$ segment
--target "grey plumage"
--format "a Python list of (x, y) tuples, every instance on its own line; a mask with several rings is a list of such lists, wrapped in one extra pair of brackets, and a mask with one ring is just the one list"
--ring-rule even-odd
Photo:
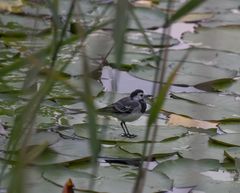
[(136, 120), (140, 118), (140, 117), (146, 110), (147, 105), (146, 104), (145, 98), (149, 96), (150, 95), (144, 95), (144, 94), (143, 90), (139, 89), (137, 89), (131, 93), (129, 97), (125, 97), (110, 105), (103, 108), (99, 109), (99, 112), (118, 118), (121, 122), (120, 124), (124, 132), (121, 136), (131, 138), (136, 137), (136, 135), (132, 134), (130, 134), (127, 127), (125, 122), (131, 122)]

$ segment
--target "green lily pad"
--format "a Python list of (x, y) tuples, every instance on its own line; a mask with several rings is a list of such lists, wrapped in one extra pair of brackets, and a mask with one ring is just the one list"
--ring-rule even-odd
[[(159, 157), (168, 156), (177, 153), (182, 157), (196, 160), (201, 159), (216, 159), (220, 161), (218, 162), (223, 162), (224, 158), (224, 149), (226, 149), (226, 146), (214, 144), (214, 143), (209, 142), (209, 138), (208, 135), (204, 134), (195, 133), (193, 134), (184, 136), (174, 140), (159, 142), (161, 143), (154, 143), (154, 147), (152, 155), (153, 156), (158, 158)], [(120, 143), (119, 145), (121, 149), (122, 149), (127, 152), (138, 155), (142, 155), (143, 148), (144, 144), (142, 143), (136, 143), (132, 144), (126, 143)], [(149, 148), (151, 144), (148, 144), (148, 148)]]
[(61, 140), (54, 144), (48, 147), (56, 153), (63, 155), (70, 156), (74, 157), (74, 156), (79, 159), (79, 158), (86, 159), (90, 158), (91, 154), (90, 146), (88, 141), (86, 140), (71, 140), (61, 139)]
[[(87, 38), (85, 42), (86, 46), (85, 47), (86, 54), (89, 58), (94, 59), (101, 59), (105, 57), (109, 52), (113, 46), (113, 38), (111, 37), (111, 33), (102, 31), (96, 31), (98, 32), (91, 33)], [(99, 45), (104, 45), (104, 49), (101, 48), (103, 47)]]
[[(31, 146), (40, 145), (46, 142), (47, 142), (48, 145), (51, 145), (57, 143), (60, 138), (58, 134), (51, 132), (41, 132), (33, 134), (27, 144), (27, 146)], [(21, 148), (21, 144), (25, 142), (19, 142), (18, 148), (20, 149)]]
[(162, 110), (166, 111), (169, 113), (173, 113), (186, 116), (189, 117), (200, 120), (211, 120), (209, 121), (218, 120), (224, 120), (230, 118), (237, 118), (235, 112), (229, 112), (219, 107), (213, 107), (199, 104), (187, 101), (174, 99), (166, 99), (163, 107)]
[[(136, 7), (132, 7), (133, 9), (133, 11), (141, 24), (145, 29), (162, 26), (165, 20), (165, 14), (158, 9), (153, 7), (152, 8)], [(92, 13), (92, 16), (97, 17), (101, 16), (101, 22), (105, 22), (115, 18), (116, 14), (116, 6), (112, 5), (107, 5), (109, 6), (98, 6), (96, 10)], [(136, 23), (135, 19), (129, 14), (130, 15), (128, 23), (128, 29), (139, 29), (138, 25)], [(107, 28), (111, 28), (113, 27), (112, 25), (108, 25)]]
[[(85, 62), (83, 58), (83, 56), (79, 55), (80, 56), (76, 56), (70, 61), (69, 61), (65, 59), (68, 63), (66, 67), (63, 71), (65, 73), (72, 76), (77, 76), (85, 74), (84, 66)], [(99, 69), (100, 65), (94, 60), (88, 60), (89, 73), (91, 74), (94, 71)], [(61, 60), (61, 56), (60, 55), (59, 60)], [(72, 57), (71, 54), (70, 57)]]
[(232, 52), (236, 53), (240, 53), (240, 47), (239, 45), (235, 43), (236, 39), (240, 38), (240, 34), (238, 33), (240, 28), (239, 26), (222, 26), (224, 27), (211, 28), (201, 27), (197, 29), (197, 34), (188, 33), (184, 34), (184, 40), (190, 44), (196, 44), (200, 46), (198, 47), (205, 47), (220, 50)]
[(211, 138), (214, 142), (230, 146), (240, 146), (240, 142), (239, 137), (240, 137), (240, 133), (233, 133), (235, 134), (231, 133), (233, 134), (227, 134), (217, 135), (209, 138)]
[(223, 95), (215, 93), (180, 93), (176, 94), (172, 94), (172, 97), (178, 99), (186, 100), (205, 105), (212, 107), (220, 107), (223, 111), (230, 112), (234, 114), (239, 117), (240, 117), (240, 113), (239, 102), (235, 96)]
[[(212, 172), (212, 174), (208, 177), (209, 173), (208, 175), (207, 172), (202, 172), (203, 175), (199, 180), (198, 186), (193, 189), (192, 192), (193, 193), (205, 192), (210, 193), (223, 193), (230, 192), (237, 193), (239, 190), (240, 186), (238, 182), (236, 181), (232, 181), (234, 180), (229, 178), (230, 174), (226, 171), (222, 171), (224, 172)], [(217, 176), (218, 178), (222, 178), (223, 179), (218, 179), (216, 180), (213, 178)]]
[(225, 123), (221, 123), (218, 125), (220, 129), (226, 133), (240, 133), (240, 122), (223, 122)]
[(177, 187), (190, 187), (198, 185), (199, 181), (201, 177), (201, 172), (212, 170), (217, 170), (220, 166), (219, 162), (217, 160), (211, 159), (207, 159), (195, 160), (182, 158), (182, 159), (166, 161), (159, 164), (154, 170), (154, 171), (158, 172), (162, 172), (164, 173), (172, 179), (174, 180), (174, 186)]
[[(26, 145), (30, 147), (30, 146), (34, 146), (41, 145), (45, 143), (47, 143), (49, 146), (55, 143), (57, 143), (60, 138), (58, 134), (51, 132), (40, 132), (33, 134), (29, 139)], [(6, 148), (9, 140), (2, 136), (0, 139), (2, 145), (1, 146), (1, 150), (7, 151), (6, 150)], [(15, 150), (17, 151), (21, 149), (22, 144), (24, 143), (23, 141), (19, 141), (18, 145), (17, 145)]]
[[(236, 10), (239, 5), (239, 4), (238, 0), (229, 0), (227, 4), (225, 0), (218, 0), (216, 4), (216, 1), (214, 0), (209, 0), (202, 3), (202, 4), (192, 11), (195, 13), (196, 11), (197, 13), (212, 12), (216, 13), (219, 12), (224, 12), (224, 11), (236, 8)], [(180, 0), (171, 0), (174, 5), (174, 10), (178, 10), (182, 5), (183, 7), (185, 0), (184, 2)], [(166, 9), (168, 1), (164, 1), (159, 3), (158, 7), (165, 9)]]
[[(123, 142), (143, 142), (145, 137), (146, 130), (146, 126), (135, 126), (133, 125), (129, 126), (129, 129), (130, 133), (136, 134), (138, 136), (134, 138), (130, 138), (122, 137), (121, 134), (123, 133), (122, 129), (120, 125), (112, 125), (108, 124), (110, 125), (99, 125), (98, 134), (98, 138), (103, 141), (107, 141), (118, 142), (116, 141)], [(156, 141), (162, 141), (164, 140), (177, 138), (187, 133), (187, 129), (180, 127), (174, 127), (158, 126), (158, 132), (156, 136)], [(89, 125), (87, 124), (82, 124), (80, 125), (75, 125), (73, 126), (75, 130), (75, 134), (81, 137), (87, 138), (91, 138), (89, 136)]]
[(150, 41), (150, 45), (149, 45), (145, 38), (143, 34), (139, 32), (129, 32), (126, 34), (126, 38), (127, 37), (125, 41), (130, 44), (138, 46), (148, 47), (152, 46), (153, 47), (167, 47), (175, 45), (176, 45), (180, 42), (176, 39), (173, 39), (173, 38), (167, 35), (164, 35), (164, 38), (168, 39), (163, 43), (161, 42), (163, 34), (156, 32), (147, 31), (145, 35), (147, 36), (149, 41)]
[[(37, 157), (33, 160), (31, 160), (31, 164), (34, 165), (40, 166), (53, 165), (65, 164), (78, 161), (85, 161), (89, 159), (90, 159), (91, 154), (89, 150), (78, 146), (78, 148), (71, 149), (71, 147), (69, 147), (69, 143), (75, 146), (80, 145), (81, 145), (86, 148), (86, 142), (79, 142), (73, 143), (65, 142), (61, 142), (56, 144), (56, 146), (51, 147), (51, 146), (48, 148), (42, 153)], [(6, 156), (8, 155), (7, 151), (6, 153), (1, 153), (0, 156), (1, 159), (6, 160)], [(11, 157), (10, 157), (13, 162), (17, 160), (17, 154), (13, 153)], [(63, 147), (63, 143), (67, 145), (67, 147)], [(58, 151), (60, 152), (56, 152), (55, 149)], [(78, 156), (77, 152), (78, 153), (80, 154)]]
[[(150, 57), (150, 55), (145, 53), (144, 55), (144, 53), (130, 52), (126, 52), (123, 54), (122, 65), (127, 65), (131, 66), (136, 65), (141, 65), (143, 59), (144, 60), (146, 58)], [(116, 63), (115, 58), (115, 54), (113, 53), (108, 56), (107, 60), (110, 64), (114, 64)]]
[(101, 148), (100, 156), (102, 157), (119, 158), (128, 158), (126, 159), (135, 158), (140, 158), (140, 156), (138, 155), (134, 155), (136, 154), (129, 153), (123, 150), (117, 145), (104, 145), (104, 143), (101, 147)]
[[(127, 192), (131, 192), (137, 175), (137, 170), (132, 167), (119, 167), (115, 168), (111, 167), (99, 167), (97, 175), (94, 179), (96, 186), (94, 186), (94, 192), (118, 193)], [(44, 172), (43, 177), (49, 181), (58, 185), (64, 186), (66, 179), (71, 178), (76, 188), (82, 190), (88, 190), (90, 181), (90, 175), (81, 170), (77, 170), (75, 167), (74, 170), (64, 169), (55, 169), (54, 172), (49, 171)], [(166, 175), (159, 173), (151, 172), (147, 172), (146, 182), (143, 191), (143, 193), (166, 191), (172, 188), (172, 182)]]
[(240, 159), (240, 147), (229, 147), (231, 148), (227, 148), (224, 152), (227, 157), (233, 160), (235, 160), (235, 158), (236, 158)]
[(226, 89), (222, 89), (222, 91), (227, 92), (233, 94), (238, 94), (236, 95), (240, 96), (240, 80), (239, 79), (235, 79), (237, 80), (231, 85), (227, 88)]
[[(178, 85), (188, 85), (192, 86), (200, 83), (217, 79), (222, 78), (232, 78), (236, 75), (236, 71), (231, 71), (224, 69), (217, 68), (213, 66), (209, 66), (201, 64), (185, 62), (178, 72), (177, 73), (175, 78), (173, 82), (173, 84)], [(151, 81), (156, 81), (155, 79), (155, 75), (156, 71), (161, 71), (161, 70), (154, 67), (148, 66), (143, 66), (145, 67), (138, 66), (138, 67), (131, 70), (130, 69), (130, 74), (138, 78)], [(174, 62), (167, 62), (167, 68), (166, 70), (164, 82), (166, 82), (169, 76), (174, 68), (180, 62), (176, 62), (172, 61)], [(156, 64), (152, 61), (146, 61), (146, 64), (154, 65)]]
[[(172, 155), (177, 153), (178, 152), (178, 148), (182, 148), (174, 145), (179, 145), (178, 142), (175, 142), (175, 139), (174, 142), (166, 142), (154, 143), (154, 146), (153, 151), (151, 155), (155, 158), (163, 157)], [(126, 143), (120, 143), (120, 148), (127, 152), (128, 152), (134, 155), (139, 155), (143, 156), (143, 150), (145, 143), (136, 143), (132, 144)], [(149, 151), (150, 146), (152, 145), (150, 143), (148, 144), (147, 145)], [(176, 140), (178, 141), (180, 140)]]
[(217, 79), (212, 81), (204, 82), (193, 86), (196, 88), (200, 90), (202, 90), (208, 92), (217, 92), (227, 90), (227, 88), (234, 84), (235, 81), (234, 78), (225, 78), (221, 79)]
[[(229, 12), (222, 12), (214, 14), (214, 17), (210, 19), (210, 20), (206, 22), (202, 22), (202, 26), (211, 27), (223, 26), (232, 25), (238, 25), (240, 24), (239, 20), (240, 22), (240, 14), (238, 13), (236, 13), (228, 11)], [(238, 10), (236, 6), (235, 9), (236, 10)]]
[[(54, 98), (71, 98), (73, 99), (79, 97), (79, 94), (74, 93), (74, 91), (65, 85), (61, 82), (57, 82), (49, 95)], [(73, 77), (71, 78), (67, 80), (66, 80), (68, 85), (69, 84), (75, 89), (79, 92), (83, 92), (85, 91), (85, 87), (84, 78), (80, 77), (79, 78)], [(88, 83), (90, 84), (91, 92), (93, 96), (95, 96), (99, 94), (103, 89), (103, 88), (102, 84), (97, 81), (98, 80), (90, 79)]]
[(223, 145), (216, 144), (209, 141), (209, 136), (205, 134), (204, 134), (194, 133), (196, 134), (186, 136), (180, 139), (182, 140), (186, 140), (187, 148), (183, 149), (180, 149), (178, 152), (181, 157), (188, 158), (196, 160), (203, 159), (216, 159), (220, 161), (218, 162), (223, 162), (225, 157), (224, 156), (224, 151), (227, 147)]
[(227, 52), (215, 49), (201, 48), (200, 48), (193, 47), (188, 49), (182, 50), (168, 50), (168, 60), (171, 61), (181, 61), (185, 54), (188, 53), (188, 57), (186, 58), (186, 62), (193, 63), (199, 63), (204, 64), (210, 66), (227, 69), (233, 71), (239, 71), (239, 63), (240, 55), (235, 53)]

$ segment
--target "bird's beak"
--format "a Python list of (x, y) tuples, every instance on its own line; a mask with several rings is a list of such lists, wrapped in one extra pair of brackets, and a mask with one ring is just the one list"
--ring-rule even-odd
[(153, 95), (144, 95), (144, 99), (145, 99), (147, 103), (151, 105), (153, 101), (154, 98)]
[(145, 100), (146, 99), (150, 99), (149, 100), (153, 99), (153, 95), (144, 95)]

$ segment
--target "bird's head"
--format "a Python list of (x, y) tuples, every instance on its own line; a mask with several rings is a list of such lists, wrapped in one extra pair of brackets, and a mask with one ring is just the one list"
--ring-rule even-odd
[(145, 99), (144, 98), (144, 91), (140, 89), (137, 89), (130, 94), (130, 98), (133, 100), (137, 100), (137, 101)]
[(131, 93), (130, 96), (131, 99), (134, 100), (140, 101), (141, 100), (149, 100), (154, 96), (150, 95), (145, 95), (143, 90), (139, 89), (137, 89)]

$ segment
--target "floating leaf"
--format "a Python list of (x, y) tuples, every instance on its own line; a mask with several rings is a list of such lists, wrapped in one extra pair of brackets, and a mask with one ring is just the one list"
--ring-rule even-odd
[[(239, 2), (236, 0), (229, 0), (227, 4), (225, 0), (218, 0), (216, 5), (216, 1), (214, 0), (208, 0), (204, 2), (198, 7), (194, 10), (194, 13), (206, 13), (211, 12), (215, 13), (220, 12), (224, 12), (227, 10), (233, 9), (238, 7), (239, 6)], [(183, 4), (184, 2), (180, 0), (171, 0), (171, 3), (174, 3), (174, 10), (176, 10), (180, 8)], [(167, 6), (165, 5), (169, 2), (168, 1), (164, 1), (159, 3), (158, 7), (165, 9), (166, 9)]]
[(102, 145), (100, 155), (101, 157), (106, 158), (125, 158), (129, 159), (134, 158), (140, 158), (140, 156), (138, 155), (134, 155), (136, 154), (129, 153), (126, 151), (120, 148), (119, 145), (108, 145), (110, 146), (103, 144)]
[(217, 128), (217, 123), (216, 123), (205, 121), (200, 120), (192, 119), (182, 116), (174, 114), (171, 114), (169, 117), (167, 124), (172, 125), (179, 126), (183, 126), (188, 128), (192, 128), (192, 127), (196, 128), (209, 129), (213, 128)]
[(233, 122), (229, 121), (231, 122), (224, 122), (219, 124), (219, 128), (223, 131), (227, 133), (240, 133), (240, 121), (238, 122)]
[(236, 53), (227, 52), (215, 49), (199, 48), (193, 47), (188, 49), (182, 50), (168, 50), (168, 60), (171, 61), (181, 61), (181, 60), (186, 53), (189, 52), (188, 56), (185, 62), (193, 63), (197, 63), (204, 64), (210, 66), (226, 69), (237, 72), (239, 71), (239, 65), (240, 55)]
[[(97, 32), (91, 33), (87, 38), (85, 42), (86, 55), (90, 58), (93, 59), (103, 59), (108, 53), (111, 49), (113, 45), (113, 37), (112, 39), (110, 32), (98, 31)], [(99, 45), (104, 45), (104, 49), (101, 48), (103, 47)]]
[[(133, 10), (138, 19), (143, 27), (143, 28), (147, 29), (148, 28), (159, 27), (163, 25), (165, 17), (165, 14), (158, 9), (153, 7), (152, 8), (138, 7), (134, 7)], [(98, 6), (98, 7), (96, 10), (92, 15), (96, 17), (97, 16), (98, 18), (101, 14), (102, 18), (101, 21), (103, 22), (108, 21), (114, 18), (116, 14), (115, 13), (115, 6)], [(130, 17), (128, 23), (128, 28), (131, 29), (137, 29), (139, 28), (134, 19), (135, 18)], [(110, 26), (106, 26), (109, 28), (112, 28), (111, 24)]]
[(197, 133), (190, 135), (186, 136), (183, 138), (181, 139), (187, 141), (184, 143), (188, 145), (188, 148), (182, 149), (179, 150), (179, 154), (181, 157), (195, 159), (193, 160), (206, 159), (216, 159), (220, 161), (218, 162), (224, 162), (224, 151), (227, 147), (223, 145), (216, 144), (209, 141), (209, 136), (205, 134), (202, 134)]
[(185, 41), (191, 44), (199, 45), (201, 47), (210, 48), (219, 50), (228, 51), (236, 53), (240, 53), (240, 47), (239, 45), (235, 43), (236, 39), (240, 38), (239, 30), (239, 26), (222, 26), (224, 27), (211, 28), (201, 27), (197, 29), (198, 34), (192, 34), (188, 33), (184, 34), (184, 37), (183, 37)]
[[(98, 132), (98, 136), (100, 140), (105, 141), (110, 141), (117, 142), (115, 141), (124, 142), (140, 142), (144, 141), (145, 136), (146, 128), (145, 126), (140, 126), (128, 125), (130, 133), (136, 134), (138, 136), (134, 138), (126, 138), (121, 136), (122, 131), (123, 132), (121, 127), (120, 124), (118, 125), (100, 125), (100, 129)], [(156, 137), (156, 141), (162, 141), (164, 140), (177, 138), (183, 135), (187, 132), (187, 130), (181, 127), (174, 127), (158, 126), (158, 133)], [(79, 125), (75, 125), (73, 126), (75, 130), (75, 134), (81, 137), (88, 138), (89, 138), (89, 131), (88, 124), (83, 124)]]
[[(182, 66), (178, 72), (174, 81), (173, 84), (178, 85), (195, 85), (204, 82), (221, 78), (233, 78), (236, 74), (236, 72), (223, 69), (220, 69), (213, 66), (209, 66), (201, 64), (192, 63), (186, 62), (184, 62)], [(143, 80), (156, 81), (155, 76), (156, 70), (161, 71), (161, 69), (157, 69), (153, 67), (147, 65), (143, 67), (138, 66), (138, 67), (131, 70), (130, 69), (130, 74), (138, 78), (145, 79)], [(178, 62), (172, 61), (174, 62), (168, 62), (166, 71), (165, 78), (164, 82), (166, 82), (166, 79), (169, 75), (174, 67), (178, 64), (179, 64), (179, 60)], [(155, 62), (151, 61), (146, 61), (146, 64), (154, 65), (155, 67)]]
[(182, 22), (196, 22), (204, 20), (210, 21), (208, 20), (210, 19), (215, 15), (212, 13), (188, 13), (188, 14), (184, 16), (177, 21)]
[(190, 117), (194, 119), (201, 120), (213, 121), (217, 121), (224, 120), (230, 118), (237, 118), (235, 112), (225, 110), (222, 108), (218, 107), (214, 107), (198, 104), (196, 103), (183, 100), (171, 99), (166, 99), (165, 102), (164, 106), (162, 110), (166, 111), (169, 113), (174, 113), (176, 114), (185, 116)]
[[(44, 143), (48, 143), (46, 144), (51, 145), (57, 142), (60, 138), (58, 134), (51, 132), (38, 132), (40, 133), (36, 133), (32, 135), (30, 139), (27, 144), (27, 146), (31, 146), (40, 145)], [(25, 142), (19, 142), (18, 149), (22, 148), (21, 147), (21, 144)]]
[[(181, 144), (179, 143), (178, 142), (178, 141), (173, 140), (175, 141), (167, 142), (154, 143), (154, 148), (151, 155), (152, 156), (155, 158), (163, 157), (172, 155), (177, 153), (179, 147), (176, 147), (176, 146)], [(129, 143), (120, 143), (120, 148), (127, 152), (132, 154), (135, 155), (142, 156), (144, 144), (145, 146), (146, 144), (149, 149), (150, 145), (149, 143), (148, 145), (145, 143), (133, 143), (135, 144)]]
[(86, 140), (73, 140), (67, 139), (69, 140), (63, 139), (61, 139), (61, 140), (54, 144), (48, 147), (56, 153), (63, 155), (70, 156), (74, 157), (74, 156), (78, 159), (86, 159), (90, 158), (91, 154), (90, 145), (89, 147), (89, 142)]
[(160, 164), (153, 170), (157, 172), (162, 172), (174, 180), (174, 186), (177, 187), (189, 187), (198, 185), (199, 181), (201, 177), (201, 172), (212, 170), (217, 170), (220, 166), (219, 162), (217, 160), (211, 159), (207, 159), (195, 160), (182, 158), (182, 159), (166, 161)]
[[(100, 192), (113, 193), (111, 192), (117, 193), (128, 192), (132, 190), (137, 174), (137, 170), (132, 167), (120, 167), (116, 168), (110, 167), (99, 167), (97, 175), (94, 179), (94, 183), (98, 185), (94, 187), (94, 191)], [(89, 186), (90, 180), (91, 175), (85, 173), (85, 170), (81, 171), (80, 169), (78, 172), (76, 166), (73, 170), (61, 168), (53, 170), (56, 172), (49, 171), (51, 172), (46, 171), (43, 175), (47, 180), (55, 184), (63, 186), (67, 178), (71, 178), (76, 188), (82, 190), (88, 190)], [(159, 173), (151, 172), (147, 172), (146, 183), (144, 187), (143, 193), (155, 192), (164, 191), (170, 190), (172, 186), (172, 182), (166, 175)]]
[(221, 111), (228, 112), (234, 114), (235, 114), (236, 117), (240, 117), (240, 113), (239, 102), (235, 96), (226, 95), (214, 93), (180, 93), (176, 94), (172, 94), (172, 98), (180, 99), (190, 101), (201, 104), (209, 106), (214, 108), (215, 107), (219, 107), (223, 110)]
[(126, 42), (133, 45), (137, 46), (150, 47), (150, 46), (155, 47), (167, 47), (171, 46), (176, 45), (180, 42), (179, 41), (167, 35), (164, 35), (165, 41), (164, 42), (168, 43), (166, 44), (162, 44), (162, 39), (163, 34), (156, 32), (147, 31), (145, 35), (147, 36), (150, 41), (151, 45), (148, 45), (148, 41), (147, 43), (146, 41), (143, 34), (139, 32), (128, 32), (126, 35)]
[(217, 79), (212, 81), (204, 82), (193, 86), (195, 87), (195, 88), (209, 92), (223, 91), (227, 89), (226, 88), (230, 87), (233, 83), (234, 85), (235, 80), (232, 78), (227, 78), (223, 79)]
[(227, 148), (224, 152), (227, 157), (233, 160), (237, 159), (235, 158), (240, 159), (240, 147), (229, 147), (231, 148)]
[[(220, 26), (235, 25), (239, 25), (240, 23), (240, 14), (235, 12), (235, 14), (232, 9), (230, 13), (230, 11), (226, 12), (219, 12), (213, 15), (215, 16), (211, 18), (211, 19), (204, 22), (202, 22), (202, 26), (209, 27), (216, 27)], [(235, 7), (235, 10), (237, 10), (237, 7)]]
[(232, 134), (226, 134), (218, 135), (211, 137), (211, 141), (212, 140), (215, 142), (226, 145), (231, 146), (240, 146), (240, 142), (239, 137), (240, 137), (240, 133), (236, 133)]
[[(239, 190), (240, 186), (238, 182), (234, 182), (231, 176), (228, 171), (225, 171), (221, 172), (202, 172), (203, 178), (202, 176), (199, 180), (198, 186), (191, 190), (192, 192), (193, 193), (205, 192), (210, 193), (220, 193), (233, 192), (237, 193)], [(215, 179), (213, 179), (217, 177), (219, 178)]]

